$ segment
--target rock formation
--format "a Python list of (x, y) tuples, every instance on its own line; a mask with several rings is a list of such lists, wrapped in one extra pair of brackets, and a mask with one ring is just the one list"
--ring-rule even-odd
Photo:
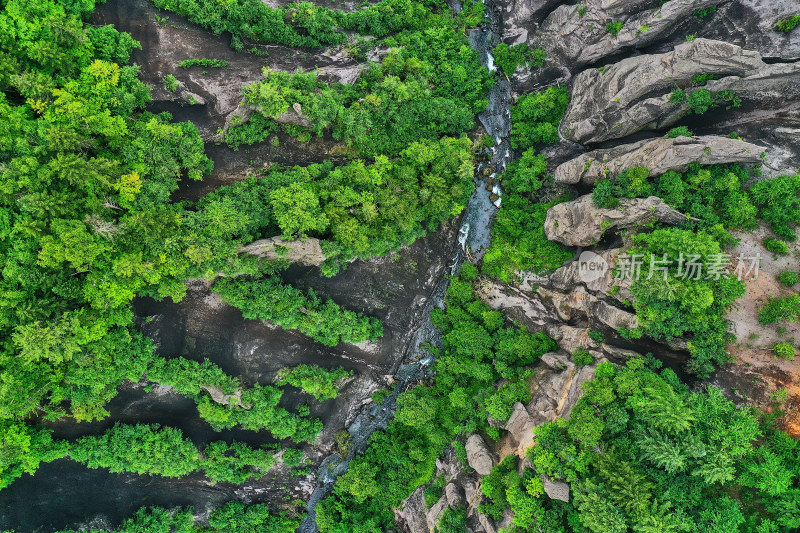
[(657, 138), (619, 146), (614, 148), (590, 151), (560, 165), (554, 170), (554, 177), (557, 183), (573, 184), (582, 183), (590, 185), (604, 178), (615, 178), (623, 171), (637, 167), (649, 168), (651, 177), (670, 171), (685, 172), (691, 163), (712, 164), (736, 163), (755, 164), (760, 162), (763, 149), (757, 145), (728, 137), (710, 135), (698, 137)]
[(556, 241), (568, 246), (589, 246), (597, 243), (606, 231), (621, 228), (641, 227), (655, 221), (667, 224), (677, 224), (686, 220), (686, 216), (670, 207), (659, 198), (654, 196), (646, 198), (621, 199), (619, 207), (609, 209), (596, 207), (591, 195), (585, 195), (575, 200), (558, 204), (548, 210), (545, 222), (545, 235), (549, 240)]
[[(645, 47), (655, 42), (665, 34), (673, 30), (676, 23), (690, 15), (695, 10), (718, 4), (718, 0), (672, 0), (652, 9), (640, 10), (654, 3), (647, 0), (634, 1), (618, 0), (589, 0), (572, 5), (563, 5), (554, 10), (546, 19), (533, 39), (534, 45), (543, 47), (550, 56), (574, 70), (611, 56), (624, 49)], [(622, 27), (615, 36), (605, 26), (610, 22), (623, 22)]]

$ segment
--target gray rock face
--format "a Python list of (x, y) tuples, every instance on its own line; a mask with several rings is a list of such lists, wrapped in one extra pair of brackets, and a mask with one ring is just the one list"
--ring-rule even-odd
[(585, 195), (575, 200), (555, 205), (548, 210), (545, 222), (545, 233), (548, 240), (556, 241), (568, 246), (588, 246), (597, 243), (605, 231), (618, 228), (630, 228), (646, 225), (656, 220), (665, 224), (676, 224), (686, 220), (686, 216), (670, 207), (659, 198), (654, 196), (642, 199), (621, 199), (618, 208), (608, 209), (596, 207), (591, 195)]
[[(674, 30), (675, 24), (691, 14), (694, 10), (718, 4), (718, 0), (672, 0), (659, 7), (646, 9), (654, 4), (648, 0), (589, 0), (573, 5), (562, 5), (552, 12), (543, 23), (533, 40), (533, 45), (544, 47), (549, 56), (572, 69), (580, 68), (612, 55), (624, 49), (645, 47), (655, 42), (666, 33)], [(610, 21), (623, 22), (621, 30), (614, 36), (605, 27)]]
[(257, 240), (250, 244), (239, 249), (238, 253), (245, 253), (270, 260), (285, 259), (293, 263), (298, 263), (310, 266), (319, 266), (325, 259), (318, 239), (309, 237), (301, 240), (284, 241), (280, 236)]
[(491, 454), (482, 438), (477, 434), (472, 434), (467, 440), (465, 446), (469, 465), (480, 475), (488, 475), (495, 463)]
[(672, 52), (626, 58), (602, 71), (592, 69), (584, 71), (574, 78), (572, 99), (560, 127), (560, 133), (564, 138), (581, 143), (595, 143), (627, 136), (639, 131), (664, 129), (674, 124), (690, 110), (688, 102), (671, 102), (670, 95), (675, 87), (691, 88), (693, 76), (700, 73), (713, 74), (719, 78), (708, 83), (705, 88), (713, 94), (725, 91), (733, 91), (740, 102), (762, 109), (785, 107), (787, 100), (800, 100), (800, 64), (765, 64), (758, 53), (725, 42), (697, 39), (677, 45)]
[(566, 482), (560, 481), (552, 481), (547, 475), (542, 475), (541, 478), (543, 482), (545, 492), (550, 498), (566, 502), (569, 502), (570, 487)]
[(529, 36), (535, 29), (535, 25), (554, 8), (559, 5), (560, 0), (501, 0), (496, 3), (502, 14), (503, 24), (503, 41), (512, 44), (526, 42)]
[(760, 163), (763, 148), (753, 144), (728, 137), (709, 135), (711, 136), (666, 138), (651, 139), (607, 149), (591, 151), (558, 166), (554, 172), (556, 182), (568, 184), (582, 183), (591, 185), (604, 178), (615, 178), (623, 171), (637, 167), (649, 168), (651, 176), (657, 176), (669, 171), (685, 172), (694, 161), (703, 164), (743, 163), (750, 164)]

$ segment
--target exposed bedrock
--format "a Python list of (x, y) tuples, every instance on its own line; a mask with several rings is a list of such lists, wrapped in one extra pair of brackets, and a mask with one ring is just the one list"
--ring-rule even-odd
[(764, 57), (788, 60), (800, 58), (800, 32), (779, 32), (773, 30), (775, 22), (798, 13), (798, 4), (796, 0), (737, 0), (723, 5), (699, 34), (700, 36), (729, 41), (757, 51)]
[(627, 58), (602, 70), (596, 69), (585, 70), (574, 78), (570, 104), (560, 126), (561, 135), (569, 140), (581, 143), (595, 143), (627, 136), (639, 131), (664, 129), (674, 124), (690, 111), (687, 101), (671, 101), (671, 92), (677, 87), (687, 88), (692, 85), (694, 76), (698, 74), (712, 74), (718, 78), (707, 83), (706, 87), (712, 94), (730, 90), (746, 106), (758, 109), (785, 107), (787, 103), (800, 98), (800, 64), (765, 64), (759, 54), (725, 42), (697, 39), (677, 45), (673, 51), (662, 54), (643, 55)]
[[(635, 0), (588, 0), (574, 5), (563, 5), (557, 8), (547, 17), (531, 40), (532, 45), (544, 48), (550, 57), (574, 71), (626, 49), (646, 47), (656, 42), (675, 29), (676, 24), (696, 10), (719, 4), (719, 0), (670, 0), (659, 7), (658, 2)], [(623, 23), (621, 28), (615, 36), (605, 27), (610, 22)]]
[(309, 237), (285, 242), (280, 236), (256, 240), (250, 244), (239, 249), (238, 252), (272, 260), (284, 259), (292, 263), (297, 263), (308, 266), (320, 266), (325, 260), (325, 256), (322, 250), (319, 239)]
[(646, 198), (621, 199), (618, 207), (610, 209), (596, 207), (591, 195), (585, 195), (575, 200), (558, 204), (548, 210), (544, 227), (547, 240), (556, 241), (568, 246), (589, 246), (597, 243), (607, 230), (641, 227), (657, 220), (664, 224), (677, 224), (686, 220), (686, 216), (670, 207), (659, 198), (654, 196)]
[(737, 163), (753, 164), (760, 163), (764, 149), (757, 145), (728, 137), (710, 135), (698, 137), (657, 138), (600, 150), (588, 152), (558, 166), (554, 172), (555, 182), (569, 184), (583, 183), (590, 185), (604, 178), (615, 178), (623, 171), (637, 167), (649, 168), (651, 177), (670, 171), (686, 172), (691, 163), (712, 164)]

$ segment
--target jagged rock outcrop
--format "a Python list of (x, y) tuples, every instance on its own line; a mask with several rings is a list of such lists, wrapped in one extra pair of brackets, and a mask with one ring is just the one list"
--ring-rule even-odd
[(261, 239), (239, 249), (238, 252), (265, 258), (269, 260), (284, 259), (292, 263), (297, 263), (309, 266), (318, 266), (325, 261), (325, 256), (322, 250), (319, 239), (309, 237), (285, 242), (280, 236), (265, 239)]
[(630, 57), (603, 69), (587, 69), (574, 78), (571, 100), (559, 130), (564, 138), (581, 143), (595, 143), (626, 136), (642, 130), (657, 130), (671, 126), (689, 111), (688, 101), (671, 101), (670, 94), (676, 86), (686, 88), (692, 85), (692, 78), (698, 74), (713, 74), (718, 78), (707, 83), (706, 87), (712, 94), (731, 90), (741, 102), (750, 103), (759, 108), (785, 107), (787, 101), (800, 99), (800, 64), (782, 64), (766, 65), (757, 53), (728, 43), (703, 39), (678, 44), (672, 52)]
[(691, 163), (712, 164), (738, 163), (751, 164), (760, 163), (763, 148), (757, 145), (728, 137), (713, 135), (696, 137), (663, 138), (644, 140), (636, 143), (588, 152), (558, 166), (554, 172), (555, 182), (575, 185), (580, 182), (591, 185), (604, 178), (615, 178), (623, 171), (637, 167), (649, 168), (651, 176), (657, 176), (669, 171), (685, 172)]
[(613, 229), (639, 227), (657, 221), (666, 224), (677, 224), (686, 220), (686, 216), (670, 207), (659, 198), (654, 196), (646, 198), (621, 199), (618, 207), (610, 209), (596, 207), (591, 195), (585, 195), (575, 200), (558, 204), (548, 210), (544, 227), (547, 240), (556, 241), (568, 246), (589, 246), (597, 243), (605, 231)]
[[(654, 4), (646, 0), (589, 0), (571, 5), (563, 5), (554, 10), (545, 20), (533, 40), (534, 46), (543, 47), (550, 57), (572, 69), (577, 69), (610, 56), (624, 49), (645, 47), (655, 42), (666, 33), (672, 31), (676, 23), (689, 16), (695, 10), (719, 4), (719, 0), (672, 0), (654, 8), (646, 9)], [(623, 22), (622, 27), (616, 35), (612, 35), (605, 26), (610, 22)]]
[(486, 302), (493, 308), (502, 308), (509, 318), (517, 321), (521, 324), (531, 327), (538, 327), (547, 323), (551, 318), (552, 313), (537, 299), (531, 299), (525, 292), (512, 286), (500, 283), (490, 278), (481, 277), (476, 284), (476, 291), (480, 299)]
[(481, 475), (488, 475), (495, 464), (494, 459), (481, 436), (477, 434), (471, 434), (467, 440), (465, 445), (468, 462), (471, 468)]

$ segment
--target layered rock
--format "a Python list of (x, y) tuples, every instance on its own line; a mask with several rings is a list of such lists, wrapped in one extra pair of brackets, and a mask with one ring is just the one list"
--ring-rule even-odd
[[(654, 4), (648, 0), (588, 0), (574, 5), (563, 5), (554, 10), (545, 20), (533, 40), (534, 46), (544, 47), (550, 57), (572, 69), (577, 69), (610, 56), (624, 49), (645, 47), (654, 43), (666, 33), (674, 30), (675, 25), (696, 10), (718, 4), (718, 0), (672, 0), (652, 9), (646, 9)], [(612, 35), (605, 27), (611, 21), (624, 23), (617, 35)]]
[(685, 215), (670, 207), (659, 198), (654, 196), (646, 198), (621, 199), (618, 208), (600, 208), (595, 205), (591, 195), (585, 195), (575, 200), (558, 204), (548, 210), (544, 227), (547, 240), (556, 241), (568, 246), (589, 246), (597, 243), (605, 231), (623, 228), (641, 227), (656, 221), (665, 224), (677, 224), (688, 219)]
[(734, 163), (755, 164), (760, 162), (763, 150), (760, 146), (729, 137), (711, 135), (698, 137), (657, 138), (611, 148), (588, 152), (558, 166), (553, 173), (557, 183), (573, 184), (582, 183), (590, 185), (604, 178), (615, 178), (623, 171), (637, 167), (649, 168), (651, 176), (657, 176), (669, 171), (685, 172), (691, 164), (696, 162), (704, 165)]
[(565, 116), (560, 125), (560, 133), (566, 139), (581, 143), (595, 143), (622, 137), (644, 130), (657, 130), (671, 126), (689, 111), (689, 102), (669, 97), (675, 87), (690, 87), (696, 74), (712, 74), (719, 78), (708, 83), (705, 88), (711, 92), (733, 91), (739, 100), (759, 108), (785, 106), (786, 100), (800, 99), (800, 64), (782, 64), (766, 65), (757, 53), (725, 42), (697, 39), (677, 45), (672, 52), (627, 58), (602, 70), (590, 69), (582, 72), (574, 78), (572, 97)]

